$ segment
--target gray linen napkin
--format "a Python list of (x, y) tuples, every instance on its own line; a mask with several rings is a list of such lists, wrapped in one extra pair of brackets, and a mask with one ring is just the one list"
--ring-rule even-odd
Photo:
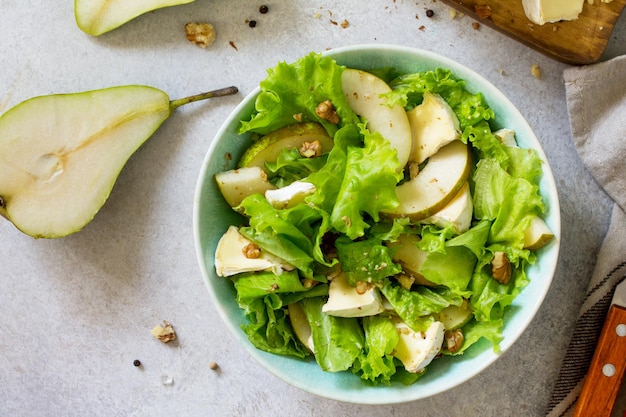
[(565, 84), (567, 103), (574, 143), (582, 160), (592, 175), (614, 201), (610, 225), (597, 258), (596, 266), (591, 278), (587, 293), (580, 311), (570, 345), (569, 345), (546, 412), (549, 417), (562, 417), (572, 415), (599, 337), (600, 332), (612, 298), (615, 286), (626, 277), (626, 56), (621, 56), (608, 61), (588, 66), (567, 68), (563, 75)]

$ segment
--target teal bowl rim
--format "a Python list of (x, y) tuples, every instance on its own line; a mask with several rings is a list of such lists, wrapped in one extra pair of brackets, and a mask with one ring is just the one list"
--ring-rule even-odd
[(205, 284), (216, 309), (235, 339), (247, 353), (270, 372), (287, 383), (309, 393), (333, 400), (358, 404), (395, 404), (426, 398), (453, 388), (477, 375), (504, 354), (524, 332), (537, 313), (549, 289), (555, 272), (559, 254), (561, 227), (558, 193), (552, 172), (540, 143), (529, 125), (517, 108), (491, 83), (467, 67), (439, 54), (411, 47), (385, 44), (361, 44), (332, 49), (322, 54), (335, 58), (341, 65), (367, 70), (391, 65), (402, 71), (418, 71), (437, 68), (448, 68), (457, 77), (465, 80), (469, 91), (481, 92), (496, 115), (496, 124), (514, 129), (520, 146), (536, 149), (544, 162), (543, 176), (539, 185), (547, 207), (544, 219), (556, 236), (554, 240), (538, 251), (537, 262), (528, 268), (529, 284), (515, 300), (505, 315), (504, 338), (497, 354), (486, 341), (480, 341), (459, 357), (440, 357), (430, 365), (426, 374), (413, 385), (407, 386), (395, 383), (389, 386), (368, 386), (350, 372), (331, 373), (323, 372), (312, 359), (306, 360), (281, 356), (258, 350), (249, 341), (239, 325), (243, 323), (243, 314), (237, 305), (232, 284), (226, 279), (215, 276), (213, 257), (217, 241), (230, 224), (238, 224), (242, 220), (222, 199), (213, 177), (216, 172), (233, 168), (250, 138), (236, 134), (236, 128), (243, 115), (249, 115), (254, 105), (254, 100), (260, 91), (258, 87), (246, 96), (227, 118), (211, 143), (203, 162), (196, 185), (193, 208), (193, 229), (196, 254)]

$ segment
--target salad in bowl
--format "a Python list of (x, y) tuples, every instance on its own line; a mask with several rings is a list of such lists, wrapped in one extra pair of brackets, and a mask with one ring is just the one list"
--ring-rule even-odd
[[(198, 255), (210, 293), (238, 340), (266, 367), (286, 381), (318, 395), (361, 403), (402, 402), (427, 396), (454, 386), (482, 370), (519, 337), (535, 313), (549, 287), (558, 254), (558, 200), (552, 175), (537, 139), (514, 107), (491, 85), (462, 66), (422, 50), (375, 45), (308, 54), (292, 63), (280, 62), (230, 117), (213, 143), (200, 176), (194, 217)], [(369, 390), (380, 393), (372, 397), (362, 396)]]

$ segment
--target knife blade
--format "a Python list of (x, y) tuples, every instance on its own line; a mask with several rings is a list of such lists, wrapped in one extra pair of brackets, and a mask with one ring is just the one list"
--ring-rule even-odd
[(577, 401), (573, 417), (591, 417), (610, 416), (612, 411), (615, 400), (620, 388), (626, 367), (626, 279), (624, 279), (616, 286), (609, 310), (606, 317), (590, 367), (585, 377), (580, 395)]

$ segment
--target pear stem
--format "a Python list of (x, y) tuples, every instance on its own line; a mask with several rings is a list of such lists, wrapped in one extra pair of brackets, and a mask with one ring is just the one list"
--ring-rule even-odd
[(223, 88), (183, 98), (170, 101), (170, 107), (171, 111), (177, 110), (177, 108), (186, 104), (198, 101), (217, 97), (221, 97), (235, 94), (238, 92), (238, 88), (234, 86)]

